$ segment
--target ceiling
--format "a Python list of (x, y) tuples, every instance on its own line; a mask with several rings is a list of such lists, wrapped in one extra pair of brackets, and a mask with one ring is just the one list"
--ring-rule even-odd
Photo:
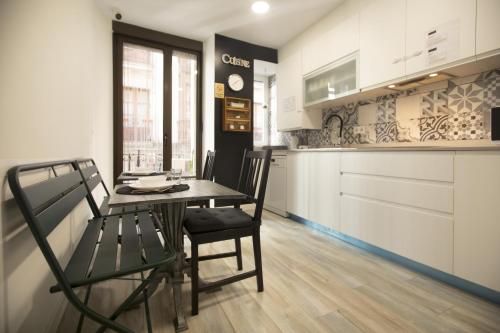
[(278, 48), (324, 16), (340, 4), (344, 0), (268, 0), (270, 7), (269, 13), (259, 15), (252, 12), (250, 8), (254, 0), (107, 0), (95, 0), (100, 8), (111, 17), (116, 9), (122, 14), (122, 21), (128, 23), (163, 32), (198, 40), (204, 40), (215, 33), (260, 45), (274, 48)]

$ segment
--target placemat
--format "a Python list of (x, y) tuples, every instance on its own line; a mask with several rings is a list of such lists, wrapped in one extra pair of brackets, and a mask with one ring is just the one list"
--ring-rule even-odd
[(135, 174), (132, 172), (124, 172), (123, 171), (122, 176), (133, 177), (144, 177), (153, 176), (166, 175), (166, 172), (154, 172), (147, 174), (140, 174), (142, 175)]
[(189, 185), (185, 184), (180, 184), (178, 185), (173, 185), (171, 188), (167, 188), (163, 190), (141, 190), (135, 189), (129, 186), (125, 186), (118, 189), (116, 191), (117, 194), (132, 195), (140, 195), (159, 194), (163, 194), (179, 192), (188, 190), (190, 188)]

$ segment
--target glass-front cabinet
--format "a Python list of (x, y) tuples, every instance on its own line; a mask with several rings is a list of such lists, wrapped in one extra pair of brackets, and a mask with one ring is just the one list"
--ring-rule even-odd
[(315, 71), (305, 76), (303, 80), (304, 100), (304, 107), (309, 107), (324, 102), (359, 92), (359, 53), (356, 52)]

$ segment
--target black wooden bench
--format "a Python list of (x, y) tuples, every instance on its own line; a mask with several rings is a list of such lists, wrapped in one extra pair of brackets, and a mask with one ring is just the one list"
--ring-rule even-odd
[[(98, 216), (90, 219), (67, 265), (63, 268), (47, 239), (49, 235), (61, 222), (66, 223), (71, 219), (65, 218), (86, 198), (92, 211), (97, 207), (92, 207), (92, 200), (81, 172), (76, 166), (76, 161), (61, 161), (17, 166), (8, 170), (8, 180), (13, 195), (29, 227), (57, 282), (54, 286), (50, 288), (50, 292), (62, 291), (71, 304), (81, 313), (77, 331), (81, 330), (84, 317), (89, 317), (102, 325), (99, 332), (109, 328), (119, 332), (131, 332), (133, 331), (114, 321), (118, 316), (140, 297), (144, 298), (147, 325), (148, 331), (152, 331), (147, 298), (147, 288), (161, 267), (173, 262), (175, 253), (163, 247), (155, 226), (156, 217), (148, 211), (109, 216)], [(92, 285), (96, 283), (132, 274), (140, 274), (141, 283), (108, 318), (87, 306)], [(48, 179), (24, 186), (23, 175), (46, 170), (52, 175)], [(74, 291), (79, 287), (87, 287), (85, 298), (82, 302)], [(148, 273), (147, 279), (143, 273)]]

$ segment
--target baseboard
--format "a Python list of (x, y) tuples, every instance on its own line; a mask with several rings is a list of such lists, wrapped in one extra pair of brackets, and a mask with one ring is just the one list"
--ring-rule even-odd
[(289, 219), (321, 232), (327, 235), (334, 237), (352, 245), (396, 263), (417, 272), (433, 278), (457, 288), (461, 290), (492, 302), (500, 305), (500, 292), (494, 290), (436, 269), (421, 263), (412, 260), (376, 246), (370, 244), (314, 222), (308, 220), (296, 215), (289, 213)]

